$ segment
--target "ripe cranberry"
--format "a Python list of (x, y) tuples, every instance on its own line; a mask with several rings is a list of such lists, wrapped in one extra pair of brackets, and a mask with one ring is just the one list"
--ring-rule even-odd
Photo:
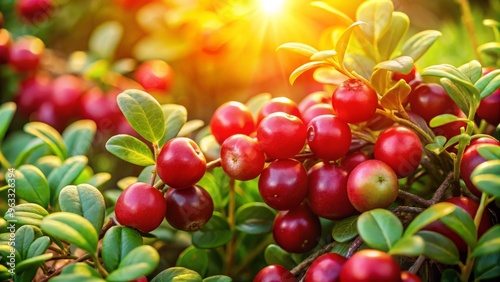
[(12, 45), (12, 39), (11, 35), (9, 31), (5, 29), (0, 29), (0, 64), (4, 64), (8, 63), (9, 59), (9, 52)]
[(327, 93), (323, 91), (317, 91), (309, 94), (302, 99), (298, 105), (299, 110), (302, 115), (304, 114), (307, 109), (314, 105), (319, 104), (331, 104), (331, 97), (329, 97), (328, 93)]
[(47, 124), (59, 131), (63, 130), (66, 124), (67, 120), (60, 116), (59, 112), (56, 106), (50, 101), (45, 101), (47, 102), (43, 102), (33, 116), (33, 120), (42, 122)]
[(318, 116), (323, 115), (328, 115), (326, 114), (333, 115), (334, 113), (333, 109), (331, 105), (332, 104), (328, 104), (322, 103), (321, 104), (317, 104), (310, 107), (302, 114), (302, 119), (304, 123), (305, 124), (309, 124), (312, 119)]
[(254, 282), (295, 282), (299, 281), (291, 274), (292, 273), (282, 266), (278, 265), (269, 265), (264, 268), (258, 272), (253, 281)]
[(416, 76), (416, 67), (414, 66), (408, 74), (398, 73), (397, 72), (393, 73), (392, 78), (392, 80), (397, 81), (401, 80), (402, 79), (409, 83), (414, 80), (415, 80)]
[(36, 37), (29, 35), (25, 35), (18, 38), (12, 45), (10, 49), (9, 56), (9, 63), (16, 71), (21, 72), (25, 72), (29, 71), (34, 70), (39, 66), (42, 54), (45, 48), (45, 46), (42, 40)]
[(321, 235), (321, 225), (319, 219), (310, 209), (305, 203), (303, 203), (291, 210), (279, 212), (274, 221), (272, 229), (273, 237), (277, 244), (287, 252), (296, 253), (304, 253), (310, 251), (316, 246)]
[(219, 144), (221, 144), (229, 137), (236, 134), (240, 134), (249, 135), (255, 131), (255, 124), (253, 116), (247, 106), (239, 102), (234, 101), (230, 101), (218, 107), (211, 118), (210, 127), (211, 132)]
[(29, 77), (21, 81), (18, 92), (17, 102), (19, 109), (24, 115), (28, 116), (32, 113), (39, 109), (41, 105), (44, 101), (50, 100), (52, 91), (52, 78), (47, 74), (43, 72), (38, 72), (33, 76)]
[(500, 146), (500, 142), (492, 137), (479, 137), (481, 138), (476, 138), (471, 140), (469, 146), (467, 147), (479, 144), (489, 144), (496, 145)]
[(123, 225), (135, 228), (143, 232), (150, 232), (156, 229), (160, 225), (163, 220), (166, 208), (165, 198), (161, 192), (149, 184), (137, 182), (126, 188), (120, 195), (116, 203), (115, 210), (116, 218), (119, 223)]
[(156, 167), (158, 175), (163, 181), (164, 183), (173, 188), (184, 188), (189, 187), (197, 183), (203, 176), (206, 170), (206, 160), (198, 145), (191, 139), (184, 137), (176, 137), (164, 144), (159, 153), (157, 159)]
[(356, 79), (348, 79), (339, 85), (333, 93), (332, 98), (332, 104), (335, 114), (346, 122), (355, 124), (367, 121), (374, 116), (378, 105), (378, 100), (377, 93), (371, 88), (360, 80)]
[(286, 113), (297, 117), (302, 120), (302, 117), (297, 104), (292, 100), (286, 97), (275, 97), (262, 106), (257, 116), (257, 126), (262, 120), (262, 119), (273, 113), (280, 112)]
[(130, 282), (148, 282), (147, 277), (143, 276), (139, 277), (139, 278), (132, 281)]
[(340, 282), (363, 282), (367, 281), (376, 282), (401, 282), (401, 270), (399, 264), (388, 254), (379, 250), (369, 249), (365, 249), (357, 252), (342, 266)]
[(305, 198), (307, 194), (308, 177), (307, 172), (301, 162), (293, 159), (280, 159), (272, 162), (263, 170), (259, 179), (258, 186), (259, 192), (266, 204), (277, 210), (288, 210), (297, 207)]
[(86, 119), (90, 119), (96, 122), (97, 128), (102, 131), (114, 132), (115, 126), (116, 118), (123, 116), (118, 107), (115, 96), (111, 95), (106, 95), (99, 87), (95, 87), (88, 90), (81, 96), (80, 101), (80, 114), (82, 118)]
[(348, 173), (336, 165), (328, 163), (321, 162), (316, 164), (309, 170), (308, 175), (309, 178), (307, 199), (313, 212), (320, 217), (333, 220), (342, 219), (355, 213), (356, 209), (352, 205), (349, 200), (347, 192), (347, 179)]
[(433, 83), (419, 85), (411, 94), (410, 104), (411, 110), (420, 116), (428, 123), (429, 123), (431, 119), (438, 115), (445, 114), (455, 114), (458, 112), (458, 108), (454, 101), (452, 100), (441, 85)]
[(364, 152), (360, 151), (356, 151), (354, 152), (349, 154), (345, 156), (341, 159), (341, 164), (340, 162), (341, 167), (349, 173), (359, 164), (369, 159), (370, 159)]
[(405, 127), (401, 126), (393, 126), (383, 131), (379, 136), (374, 147), (374, 158), (380, 160), (387, 164), (392, 168), (399, 178), (402, 178), (407, 176), (414, 172), (419, 165), (422, 155), (422, 144), (417, 134)]
[(340, 282), (340, 274), (342, 267), (347, 260), (345, 257), (336, 253), (326, 253), (316, 258), (310, 266), (306, 273), (304, 278), (304, 282)]
[(19, 16), (32, 24), (36, 24), (45, 20), (51, 16), (55, 9), (56, 3), (54, 0), (16, 0), (16, 10)]
[(166, 195), (166, 210), (165, 217), (169, 224), (178, 230), (182, 230), (192, 232), (199, 230), (209, 221), (213, 213), (214, 207), (213, 201), (209, 193), (203, 188), (200, 186), (194, 185), (184, 189), (168, 189)]
[[(433, 231), (438, 233), (448, 238), (454, 242), (459, 252), (463, 253), (467, 252), (467, 245), (460, 236), (441, 222), (438, 220), (423, 228), (423, 230)], [(474, 219), (475, 216), (479, 207), (479, 204), (473, 200), (467, 197), (453, 197), (444, 201), (450, 203), (451, 203), (463, 209)], [(490, 217), (486, 209), (481, 219), (480, 224), (478, 230), (478, 239), (492, 226)]]
[(500, 122), (500, 88), (499, 88), (489, 96), (481, 100), (480, 104), (476, 112), (478, 116), (482, 119), (486, 120), (488, 123), (497, 126)]
[(55, 78), (52, 84), (52, 101), (62, 117), (71, 117), (76, 115), (75, 110), (79, 106), (81, 97), (83, 93), (83, 87), (81, 79), (73, 75), (67, 74)]
[(402, 273), (401, 271), (401, 282), (422, 282), (422, 281), (418, 275), (411, 273), (407, 271), (403, 271)]
[(137, 69), (135, 70), (134, 75), (135, 80), (143, 86), (146, 91), (168, 91), (171, 86), (173, 78), (173, 73), (172, 69), (169, 64), (164, 61), (160, 60), (149, 60), (151, 61), (146, 61), (139, 65)]
[(257, 141), (251, 137), (241, 134), (236, 134), (226, 139), (221, 146), (220, 156), (222, 168), (227, 175), (238, 180), (244, 181), (253, 179), (260, 175), (264, 168), (266, 158)]
[(266, 155), (271, 158), (280, 159), (292, 158), (302, 150), (306, 141), (306, 127), (298, 117), (282, 112), (276, 112), (267, 116), (262, 120), (257, 128), (257, 139)]
[[(352, 139), (352, 134), (349, 125), (341, 119), (333, 115), (322, 115), (315, 118), (308, 124), (307, 131), (307, 140), (311, 150), (315, 156), (326, 161), (333, 161), (339, 159), (347, 153), (350, 147)], [(335, 141), (335, 145), (331, 143)]]
[(483, 144), (477, 144), (468, 146), (463, 155), (460, 164), (460, 174), (470, 192), (476, 196), (480, 198), (482, 193), (472, 182), (470, 178), (473, 171), (478, 165), (486, 161), (487, 160), (478, 153), (477, 148)]

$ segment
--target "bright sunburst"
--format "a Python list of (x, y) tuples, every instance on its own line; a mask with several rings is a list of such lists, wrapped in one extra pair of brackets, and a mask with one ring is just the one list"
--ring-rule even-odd
[(286, 0), (260, 0), (259, 3), (260, 3), (260, 7), (265, 14), (271, 15), (279, 13), (283, 8), (285, 4)]

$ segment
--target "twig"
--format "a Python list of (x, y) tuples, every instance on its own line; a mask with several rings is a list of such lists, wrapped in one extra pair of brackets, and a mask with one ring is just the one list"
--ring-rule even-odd
[(425, 207), (429, 207), (430, 206), (430, 202), (427, 200), (421, 197), (403, 190), (399, 190), (398, 193), (398, 197), (405, 199), (408, 199), (420, 205)]
[(415, 262), (410, 268), (408, 271), (413, 274), (416, 274), (419, 270), (424, 262), (425, 262), (426, 258), (425, 256), (421, 255), (420, 255)]
[(69, 262), (62, 266), (58, 268), (51, 274), (43, 278), (38, 282), (46, 282), (51, 278), (60, 274), (63, 269), (67, 266), (71, 264), (84, 261), (92, 257), (88, 253), (80, 257), (73, 261)]
[(99, 239), (102, 239), (107, 231), (112, 227), (116, 225), (118, 225), (113, 217), (110, 217), (110, 220), (108, 222), (102, 229), (99, 236)]
[(454, 180), (454, 173), (452, 172), (450, 172), (440, 186), (436, 191), (430, 201), (428, 201), (430, 205), (433, 205), (440, 201), (443, 196), (450, 185)]
[(391, 211), (394, 213), (404, 212), (409, 213), (414, 213), (418, 214), (424, 211), (426, 209), (418, 207), (402, 206), (398, 206)]
[(217, 167), (220, 167), (221, 165), (221, 159), (219, 158), (217, 159), (212, 161), (208, 163), (207, 162), (206, 169), (207, 171), (211, 170)]
[(333, 241), (324, 247), (308, 257), (300, 263), (290, 271), (294, 276), (299, 276), (300, 274), (305, 272), (315, 259), (324, 254), (330, 252), (331, 248), (332, 249), (335, 244), (338, 244), (338, 242)]
[(358, 235), (351, 245), (348, 250), (346, 254), (346, 258), (350, 258), (357, 250), (362, 244), (363, 242), (362, 238), (359, 236)]

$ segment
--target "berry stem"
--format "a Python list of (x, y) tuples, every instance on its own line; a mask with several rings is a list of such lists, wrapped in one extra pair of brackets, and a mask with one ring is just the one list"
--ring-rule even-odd
[(415, 262), (409, 269), (408, 271), (413, 274), (417, 274), (417, 273), (426, 259), (426, 257), (422, 255), (420, 255)]

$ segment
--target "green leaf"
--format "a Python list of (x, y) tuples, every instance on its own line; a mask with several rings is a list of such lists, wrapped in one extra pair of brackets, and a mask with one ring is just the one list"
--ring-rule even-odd
[(195, 246), (199, 248), (206, 249), (210, 249), (218, 247), (223, 245), (230, 241), (232, 237), (232, 233), (228, 222), (223, 216), (218, 213), (214, 212), (211, 218), (205, 225), (201, 230), (192, 233), (192, 241)]
[(34, 240), (29, 247), (26, 258), (30, 258), (35, 257), (44, 254), (48, 248), (51, 242), (49, 237), (47, 236), (43, 236)]
[(367, 79), (369, 79), (370, 78), (376, 63), (375, 62), (374, 60), (366, 56), (359, 54), (348, 53), (345, 57), (344, 66), (350, 71), (354, 71), (363, 77)]
[(311, 61), (313, 62), (309, 62), (302, 65), (296, 69), (290, 74), (289, 79), (290, 84), (293, 85), (295, 81), (300, 75), (309, 70), (322, 66), (330, 66), (328, 62), (324, 61)]
[(117, 269), (120, 263), (128, 253), (139, 246), (143, 245), (143, 239), (139, 232), (134, 229), (124, 226), (114, 226), (108, 230), (105, 235), (102, 242), (102, 257), (104, 266), (108, 272), (113, 271)]
[(458, 70), (464, 74), (473, 84), (477, 82), (482, 76), (482, 69), (481, 65), (478, 61), (474, 60), (472, 60), (472, 61), (463, 65), (459, 67), (458, 66)]
[(332, 248), (330, 252), (339, 254), (345, 256), (346, 256), (353, 241), (353, 240), (342, 243), (340, 243), (336, 242)]
[(184, 106), (175, 104), (165, 104), (161, 106), (165, 120), (165, 134), (159, 143), (161, 146), (169, 140), (177, 136), (187, 120), (187, 110)]
[(364, 2), (358, 7), (356, 15), (357, 20), (367, 24), (360, 26), (361, 29), (368, 38), (374, 43), (378, 42), (380, 38), (384, 35), (389, 28), (392, 19), (392, 15), (394, 8), (392, 1), (386, 0), (382, 0), (378, 1), (370, 1)]
[(478, 146), (478, 153), (487, 160), (500, 160), (500, 146), (495, 145), (491, 144), (483, 144), (480, 146)]
[(41, 157), (34, 162), (34, 165), (40, 169), (45, 176), (48, 176), (52, 170), (53, 171), (56, 167), (59, 167), (62, 163), (61, 159), (53, 155), (49, 155)]
[(205, 189), (211, 196), (213, 200), (215, 210), (221, 210), (227, 205), (229, 197), (226, 196), (229, 194), (229, 178), (220, 167), (214, 169), (210, 172), (205, 173), (201, 180), (197, 184)]
[(76, 214), (67, 212), (56, 212), (47, 216), (42, 220), (41, 229), (46, 233), (53, 237), (70, 243), (92, 254), (97, 253), (98, 235), (92, 224), (86, 219)]
[[(14, 163), (14, 166), (17, 167), (25, 163), (30, 156), (40, 148), (41, 148), (47, 144), (42, 140), (37, 138), (33, 138), (35, 139), (30, 140), (23, 149), (17, 156)], [(60, 158), (56, 157), (58, 160), (62, 160)]]
[(334, 226), (332, 230), (332, 236), (334, 240), (341, 243), (349, 241), (353, 239), (357, 236), (358, 236), (358, 232), (356, 224), (358, 217), (358, 215), (354, 215), (356, 216), (351, 216), (341, 220), (337, 222)]
[(500, 43), (498, 42), (489, 42), (481, 45), (477, 48), (478, 52), (497, 57), (500, 53)]
[(202, 277), (198, 273), (192, 270), (182, 267), (173, 267), (166, 269), (161, 272), (153, 278), (150, 282), (202, 282)]
[(89, 149), (93, 142), (96, 130), (96, 125), (94, 121), (90, 120), (80, 120), (71, 124), (66, 128), (62, 134), (62, 137), (68, 152), (68, 156), (86, 155)]
[(77, 282), (81, 281), (88, 282), (101, 282), (105, 281), (97, 271), (93, 268), (85, 263), (80, 262), (78, 263), (70, 264), (64, 267), (60, 275), (54, 277), (49, 280), (51, 281), (64, 282), (68, 281), (69, 282)]
[(380, 102), (382, 107), (386, 109), (393, 110), (398, 110), (403, 108), (402, 104), (408, 96), (411, 91), (411, 87), (410, 87), (403, 78), (386, 91)]
[(437, 262), (449, 265), (456, 265), (459, 261), (459, 253), (454, 243), (448, 238), (438, 233), (430, 231), (420, 231), (416, 235), (422, 237), (425, 242), (425, 246), (423, 255), (430, 259), (437, 261)]
[(448, 94), (462, 111), (463, 111), (466, 116), (468, 116), (472, 99), (470, 99), (469, 92), (468, 88), (464, 87), (461, 84), (455, 83), (451, 80), (447, 78), (441, 78), (440, 81), (442, 85), (445, 89)]
[(487, 97), (497, 90), (500, 86), (500, 69), (498, 69), (490, 72), (483, 76), (478, 80), (474, 84), (476, 88), (480, 91), (480, 98), (483, 99)]
[(388, 86), (389, 86), (392, 79), (388, 70), (379, 68), (373, 71), (370, 78), (370, 82), (375, 91), (381, 95), (385, 95)]
[(434, 30), (425, 30), (414, 35), (407, 40), (403, 45), (401, 55), (404, 56), (408, 56), (412, 57), (414, 61), (417, 61), (430, 47), (437, 39), (439, 37), (442, 35), (441, 32)]
[(154, 156), (150, 148), (143, 142), (137, 138), (126, 134), (120, 134), (111, 137), (106, 143), (105, 148), (110, 152), (121, 159), (133, 164), (141, 166), (147, 166), (155, 164)]
[(403, 38), (406, 34), (409, 28), (410, 22), (409, 17), (405, 13), (397, 11), (392, 12), (392, 19), (389, 27), (385, 34), (381, 37), (378, 43), (379, 47), (379, 52), (383, 60), (388, 60), (392, 55)]
[(67, 150), (65, 146), (61, 135), (52, 127), (44, 123), (40, 122), (29, 122), (24, 127), (25, 132), (37, 137), (44, 141), (49, 147), (53, 153), (57, 156), (62, 160), (67, 159)]
[(457, 207), (453, 212), (440, 218), (440, 221), (444, 223), (448, 227), (461, 237), (471, 248), (474, 248), (477, 242), (477, 230), (474, 223), (474, 220), (464, 209)]
[(208, 277), (207, 277), (202, 280), (204, 282), (231, 282), (233, 281), (231, 277), (223, 275), (216, 275)]
[(80, 174), (86, 166), (88, 161), (87, 157), (83, 156), (75, 156), (69, 158), (64, 161), (62, 165), (54, 169), (48, 176), (48, 181), (50, 189), (51, 205), (54, 206), (57, 204), (59, 195), (61, 190), (66, 186), (72, 184)]
[(429, 121), (429, 126), (432, 127), (437, 127), (456, 121), (460, 119), (460, 118), (452, 114), (441, 114), (431, 119), (430, 123)]
[(408, 256), (413, 257), (418, 256), (424, 253), (425, 247), (425, 243), (421, 236), (414, 235), (414, 236), (400, 238), (389, 250), (389, 254), (394, 255)]
[(101, 187), (104, 183), (108, 182), (111, 178), (111, 174), (110, 174), (106, 172), (101, 172), (96, 174), (95, 174), (90, 178), (85, 181), (85, 183), (86, 183), (93, 186), (97, 188)]
[(137, 132), (145, 139), (151, 142), (159, 142), (165, 133), (165, 118), (161, 107), (157, 100), (156, 100), (149, 94), (140, 90), (130, 89), (120, 93), (117, 97), (117, 102), (120, 109), (131, 126)]
[(209, 263), (209, 258), (207, 250), (199, 249), (191, 245), (182, 252), (179, 256), (176, 263), (176, 267), (183, 267), (188, 268), (197, 272), (203, 277), (206, 275), (208, 269)]
[(358, 218), (357, 223), (357, 227), (359, 234), (365, 243), (369, 245), (370, 247), (381, 250), (385, 252), (389, 251), (392, 247), (401, 237), (403, 233), (403, 227), (396, 215), (389, 211), (384, 209), (375, 209), (362, 213)]
[(24, 225), (19, 228), (15, 233), (15, 240), (14, 245), (16, 249), (19, 253), (21, 255), (22, 259), (25, 259), (29, 258), (28, 255), (28, 251), (30, 246), (36, 238), (35, 237), (35, 232), (33, 227), (28, 225)]
[(124, 28), (120, 22), (116, 21), (108, 21), (103, 23), (102, 23), (94, 29), (89, 39), (89, 50), (98, 57), (104, 59), (110, 59), (112, 58), (124, 32)]
[(8, 209), (4, 217), (8, 223), (11, 219), (15, 221), (16, 225), (29, 225), (40, 226), (41, 222), (42, 222), (43, 218), (49, 214), (43, 207), (37, 204), (31, 203), (26, 203), (22, 204), (17, 204), (12, 210)]
[(42, 171), (36, 167), (32, 165), (23, 165), (16, 170), (15, 169), (16, 185), (16, 192), (17, 196), (29, 202), (37, 204), (45, 208), (48, 208), (50, 197), (50, 190), (48, 182)]
[(333, 7), (327, 3), (322, 1), (313, 1), (312, 3), (311, 1), (311, 6), (317, 7), (325, 10), (331, 13), (341, 20), (344, 24), (349, 25), (353, 23), (353, 20), (347, 15), (341, 11)]
[(160, 257), (156, 249), (149, 245), (142, 245), (131, 250), (121, 261), (117, 269), (109, 274), (106, 281), (127, 281), (136, 279), (142, 276), (146, 276), (155, 270), (159, 263)]
[(13, 117), (17, 108), (16, 104), (12, 102), (6, 102), (0, 106), (0, 145), (9, 127)]
[(235, 219), (236, 229), (243, 232), (250, 234), (261, 234), (270, 232), (272, 228), (273, 223), (275, 216), (275, 212), (264, 203), (259, 203), (255, 202), (243, 205), (237, 209), (235, 215)]
[(348, 28), (344, 30), (342, 34), (339, 38), (335, 45), (335, 50), (337, 53), (337, 58), (339, 65), (342, 65), (344, 60), (345, 55), (349, 41), (354, 30), (357, 26), (365, 24), (366, 23), (358, 21), (353, 23), (348, 27)]
[(205, 122), (203, 120), (197, 119), (192, 119), (194, 120), (190, 120), (183, 124), (177, 135), (180, 136), (187, 136), (192, 133), (193, 133), (201, 128), (205, 125)]
[(478, 280), (476, 281), (481, 281), (500, 277), (500, 253), (498, 252), (496, 253), (477, 257), (474, 262), (474, 277)]
[(473, 257), (488, 255), (496, 253), (500, 253), (500, 225), (495, 225), (482, 235), (476, 246), (473, 250), (472, 256), (475, 256)]
[(23, 260), (16, 265), (16, 273), (21, 273), (25, 271), (25, 270), (36, 269), (44, 263), (44, 262), (53, 257), (54, 253), (49, 253), (41, 255), (38, 256)]
[(348, 77), (341, 73), (333, 67), (321, 67), (314, 70), (313, 77), (316, 82), (327, 85), (339, 85), (343, 82), (348, 79)]
[(316, 61), (320, 61), (324, 60), (333, 59), (337, 54), (338, 53), (334, 50), (324, 50), (314, 53), (310, 58), (310, 60)]
[(459, 282), (461, 281), (460, 276), (460, 274), (454, 269), (448, 268), (443, 271), (441, 279), (441, 282)]
[(295, 261), (293, 259), (290, 254), (277, 245), (273, 244), (269, 244), (266, 248), (264, 252), (264, 256), (266, 264), (271, 265), (275, 264), (280, 265), (288, 269), (293, 269), (296, 265)]
[(309, 57), (310, 57), (319, 51), (315, 49), (315, 48), (306, 44), (294, 42), (287, 42), (289, 43), (280, 44), (282, 45), (278, 46), (277, 51), (280, 50), (286, 50)]
[(85, 218), (90, 222), (91, 222), (97, 232), (101, 231), (103, 224), (106, 210), (104, 198), (98, 189), (88, 184), (81, 184), (77, 186), (73, 185), (66, 186), (62, 189), (59, 198), (59, 203), (61, 211), (75, 213)]
[(414, 218), (413, 220), (406, 229), (404, 233), (405, 237), (413, 235), (421, 229), (431, 223), (449, 214), (453, 213), (457, 206), (451, 203), (444, 202), (440, 202), (428, 208), (423, 212)]
[(489, 160), (491, 161), (486, 161), (478, 165), (473, 171), (471, 175), (471, 180), (474, 185), (480, 190), (488, 194), (496, 197), (500, 197), (500, 160)]
[[(0, 247), (0, 257), (5, 258), (7, 258), (10, 254), (12, 257), (11, 253), (13, 252), (11, 252), (13, 248), (10, 246), (8, 244), (10, 236), (10, 233), (2, 233), (6, 235), (7, 239), (3, 242), (1, 242)], [(20, 253), (14, 248), (14, 258), (16, 262), (22, 261)]]

